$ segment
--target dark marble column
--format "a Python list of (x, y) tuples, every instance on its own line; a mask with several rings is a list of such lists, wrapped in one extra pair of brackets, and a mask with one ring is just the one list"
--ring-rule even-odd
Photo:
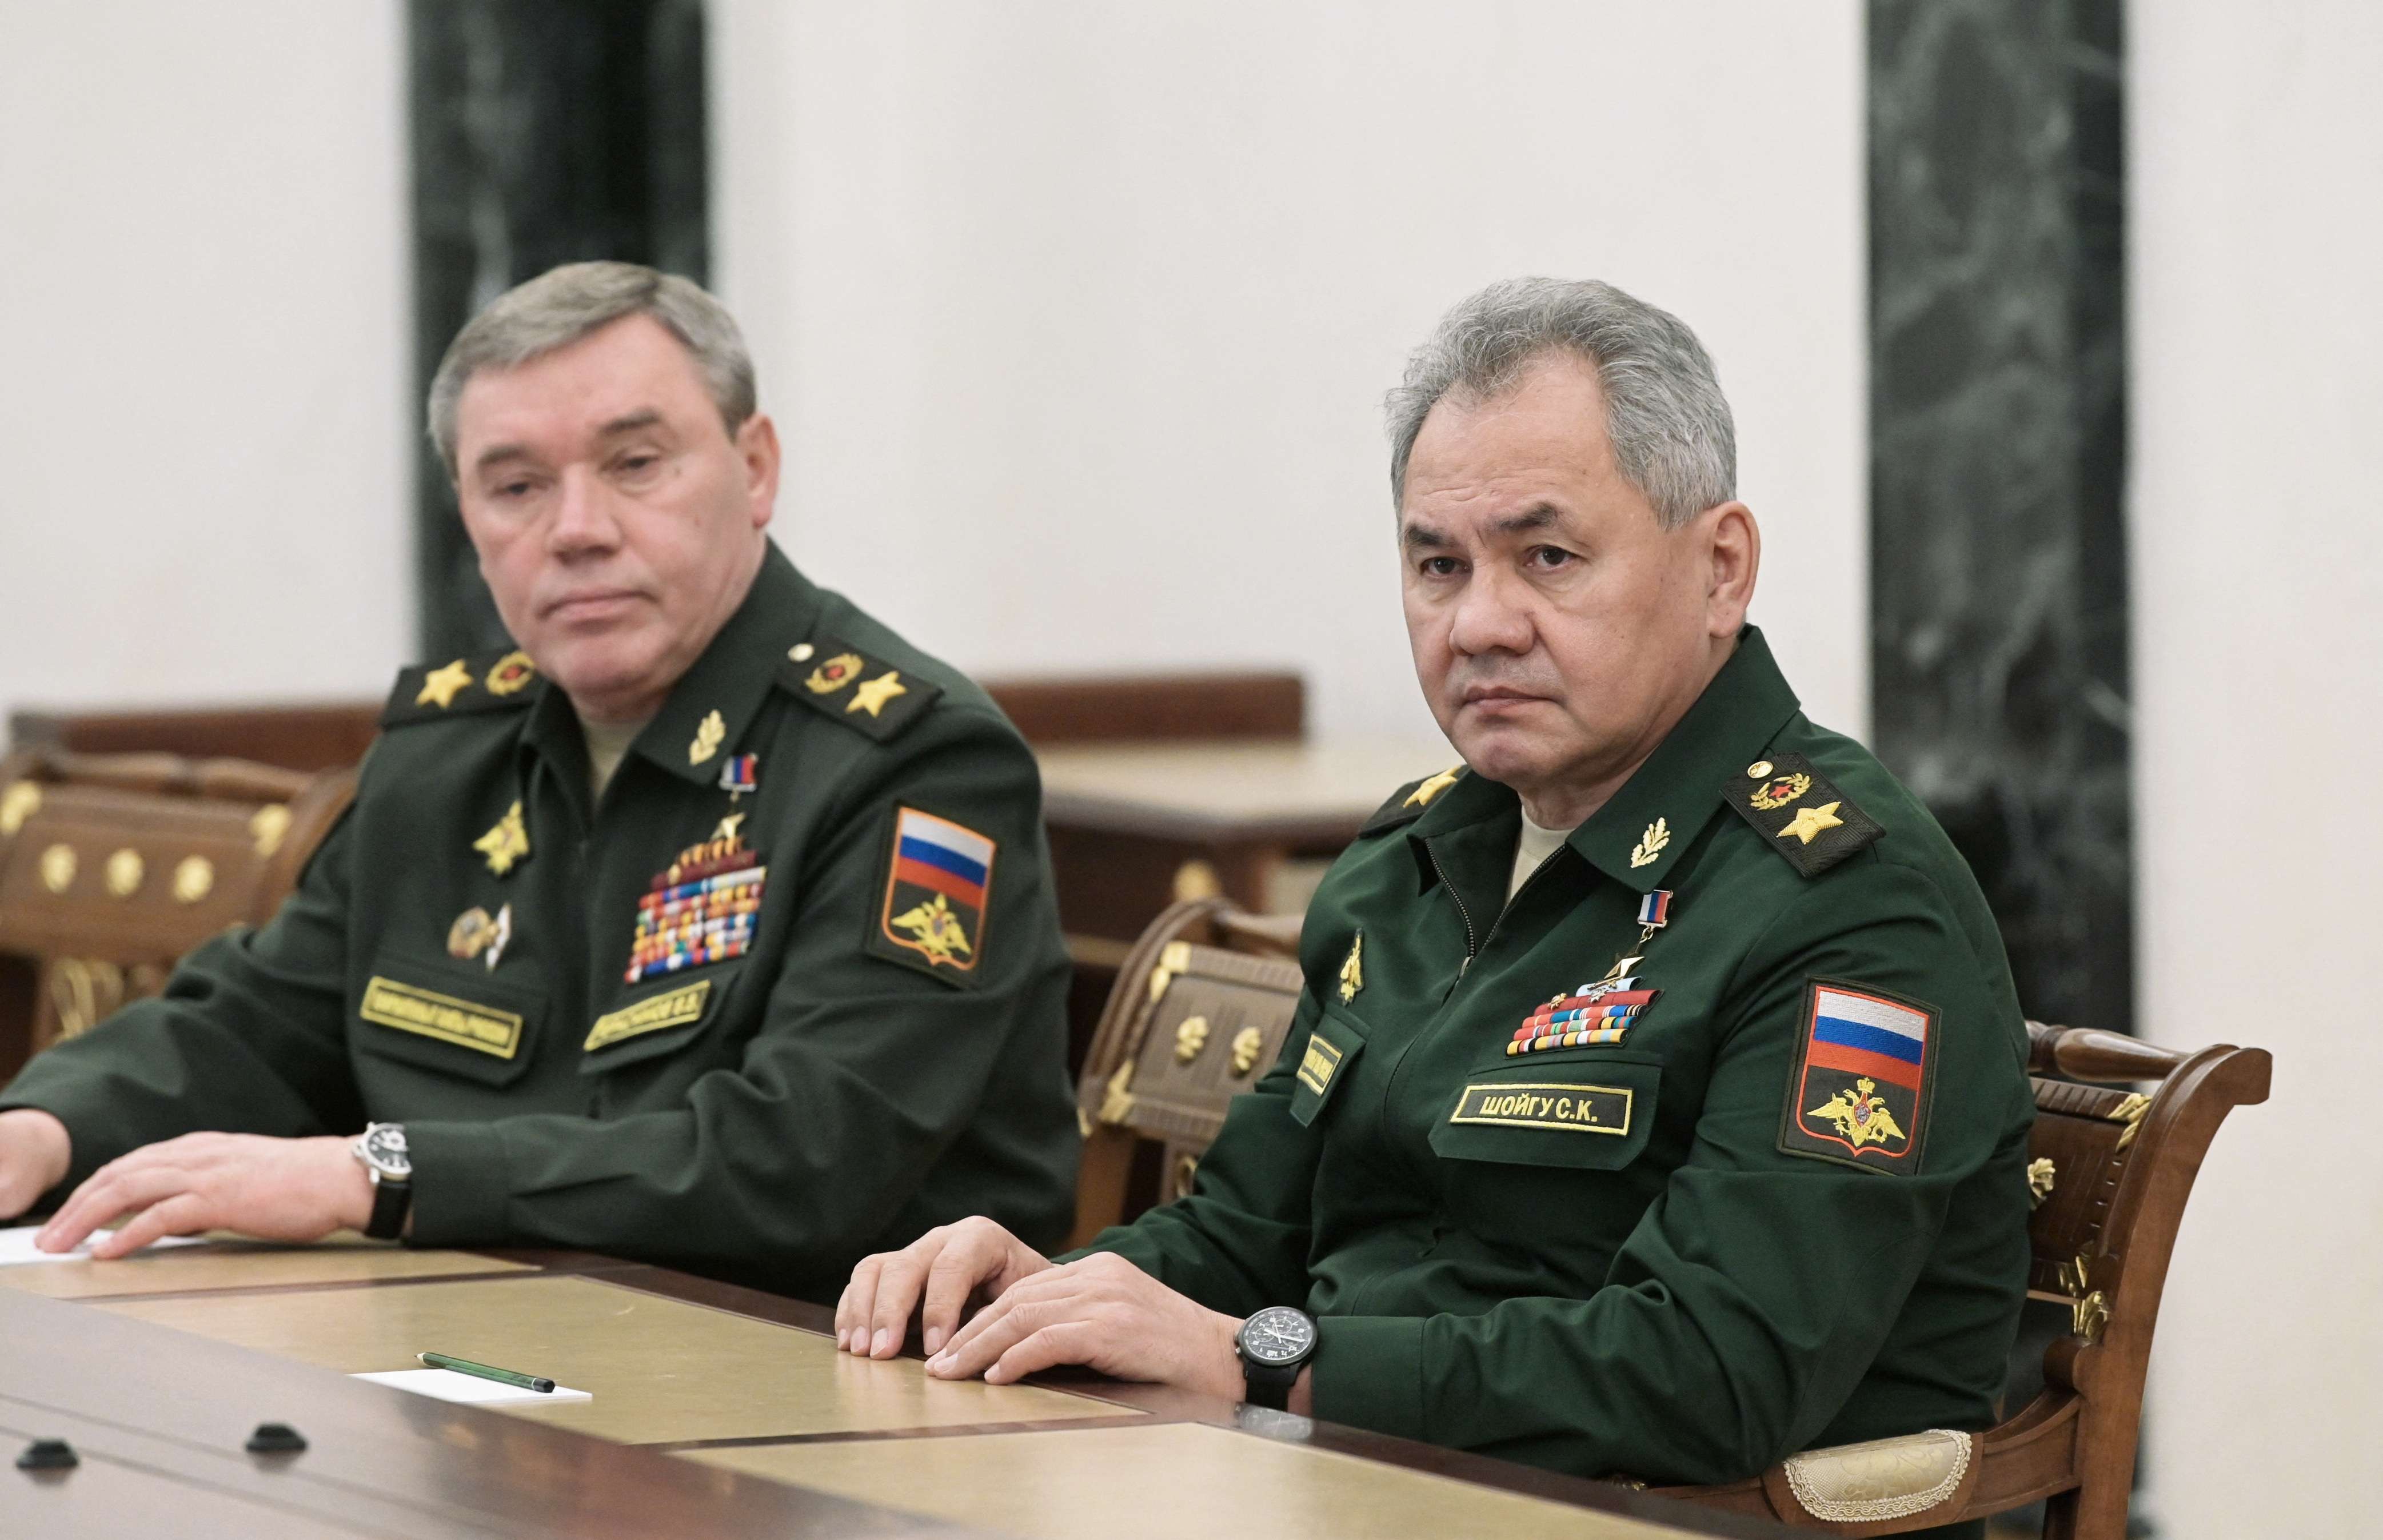
[[(417, 404), (448, 343), (472, 314), (507, 288), (566, 261), (605, 258), (641, 262), (706, 282), (709, 258), (703, 13), (700, 0), (409, 0)], [(502, 645), (505, 638), (454, 511), (451, 486), (426, 439), (422, 450), (416, 544), (421, 655), (443, 657)]]
[(1880, 756), (1929, 804), (1973, 866), (2000, 919), (2024, 1008), (2039, 1020), (2132, 1030), (2126, 559), (2121, 506), (2125, 464), (2120, 0), (1869, 0), (1874, 740)]
[[(1879, 755), (1930, 806), (1974, 869), (2000, 922), (2024, 1010), (2047, 1022), (2133, 1029), (2126, 567), (2123, 520), (2125, 431), (2121, 0), (1869, 0), (1873, 738)], [(2069, 1324), (2065, 1306), (2029, 1304), (2011, 1364), (2006, 1408), (2016, 1411), (2040, 1389), (2043, 1351)], [(2015, 1534), (2037, 1534), (2041, 1513), (2021, 1513)]]

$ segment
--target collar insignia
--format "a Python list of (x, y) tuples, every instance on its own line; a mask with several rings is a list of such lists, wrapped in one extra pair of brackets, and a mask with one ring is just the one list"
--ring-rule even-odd
[(484, 854), (490, 872), (499, 877), (506, 876), (518, 861), (529, 856), (531, 848), (525, 827), (522, 802), (517, 799), (492, 828), (474, 842), (474, 848)]
[(1670, 842), (1671, 836), (1666, 820), (1660, 817), (1647, 827), (1639, 843), (1632, 849), (1629, 865), (1635, 869), (1653, 863)]

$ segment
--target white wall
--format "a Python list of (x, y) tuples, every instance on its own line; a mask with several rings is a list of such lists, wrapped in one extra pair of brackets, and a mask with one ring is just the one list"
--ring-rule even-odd
[(397, 0), (210, 0), (204, 6), (112, 0), (0, 0), (0, 707), (379, 695), (411, 644), (407, 240), (403, 216), (402, 30)]
[(800, 563), (964, 667), (998, 673), (1290, 664), (1307, 671), (1317, 726), (1328, 736), (1430, 734), (1404, 656), (1378, 404), (1405, 354), (1448, 305), (1488, 280), (1525, 271), (1606, 277), (1684, 315), (1713, 349), (1740, 421), (1744, 490), (1770, 536), (1759, 620), (1817, 719), (1859, 733), (1868, 723), (1861, 23), (1856, 4), (1651, 6), (1617, 0), (1108, 3), (1105, 0), (721, 0), (713, 6), (717, 278), (747, 326), (791, 456), (780, 535)]
[(2130, 7), (2135, 469), (2132, 506), (2142, 1016), (2151, 1033), (2172, 1045), (2253, 1042), (2276, 1053), (2274, 1097), (2223, 1129), (2188, 1213), (2155, 1349), (2148, 1470), (2155, 1509), (2172, 1540), (2370, 1535), (2383, 1363), (2383, 1170), (2375, 1103), (2383, 1077), (2383, 994), (2377, 962), (2383, 890), (2383, 539), (2372, 504), (2383, 393), (2383, 302), (2375, 285), (2375, 253), (2383, 243), (2383, 120), (2372, 88), (2383, 13), (2371, 0), (2305, 0), (2271, 7), (2222, 0), (2157, 0)]

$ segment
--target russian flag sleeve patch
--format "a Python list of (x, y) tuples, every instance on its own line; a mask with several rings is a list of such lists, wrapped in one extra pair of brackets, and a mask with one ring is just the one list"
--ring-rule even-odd
[(1815, 979), (1808, 987), (1797, 1053), (1783, 1110), (1779, 1146), (1783, 1152), (1893, 1173), (1916, 1173), (1927, 1131), (1939, 1021), (1934, 1008), (1866, 985)]
[(972, 978), (982, 961), (988, 900), (998, 843), (960, 824), (912, 807), (897, 807), (883, 900), (869, 938), (871, 952), (958, 983)]

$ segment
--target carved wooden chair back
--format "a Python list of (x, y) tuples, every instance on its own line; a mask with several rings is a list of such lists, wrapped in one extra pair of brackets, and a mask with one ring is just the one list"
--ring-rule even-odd
[(2157, 1312), (2183, 1210), (2217, 1127), (2233, 1108), (2266, 1100), (2272, 1062), (2266, 1051), (2216, 1044), (2188, 1055), (2111, 1033), (2029, 1024), (2037, 1119), (2031, 1135), (2031, 1297), (2070, 1305), (2070, 1329), (2046, 1349), (2043, 1390), (1985, 1434), (1929, 1433), (1798, 1455), (1750, 1480), (1722, 1486), (1669, 1489), (1674, 1495), (1848, 1536), (1894, 1534), (1980, 1518), (2043, 1499), (2046, 1540), (2121, 1540), (2126, 1533), (2142, 1401)]
[(1127, 954), (1092, 1040), (1079, 1088), (1079, 1120), (1087, 1140), (1080, 1177), (1074, 1245), (1150, 1206), (1188, 1193), (1199, 1160), (1222, 1126), (1228, 1103), (1274, 1063), (1290, 1026), (1303, 982), (1295, 959), (1300, 916), (1253, 916), (1217, 897), (1177, 903), (1154, 920)]
[(191, 760), (167, 754), (83, 755), (43, 746), (0, 759), (0, 954), (8, 963), (0, 992), (0, 1083), (34, 1052), (87, 1029), (125, 1003), (156, 992), (181, 955), (230, 924), (265, 922), (291, 891), (305, 862), (353, 795), (352, 770), (305, 773), (233, 759)]

